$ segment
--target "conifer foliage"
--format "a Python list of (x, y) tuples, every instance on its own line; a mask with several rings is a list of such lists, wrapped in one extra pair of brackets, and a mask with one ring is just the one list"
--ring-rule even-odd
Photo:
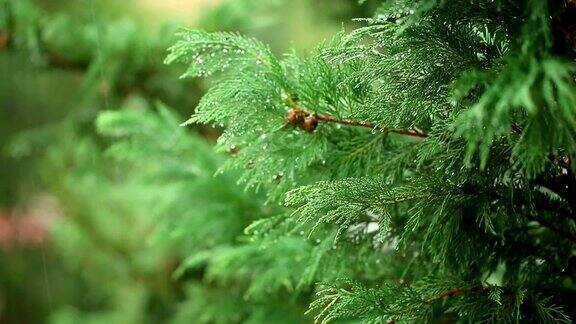
[(220, 283), (251, 277), (245, 298), (257, 299), (270, 294), (288, 294), (304, 298), (311, 289), (317, 291), (307, 311), (319, 322), (350, 319), (370, 323), (393, 322), (569, 322), (575, 318), (576, 166), (576, 3), (566, 0), (453, 0), (385, 0), (373, 18), (360, 20), (365, 25), (351, 32), (343, 32), (304, 56), (293, 52), (279, 58), (259, 40), (232, 33), (209, 33), (198, 30), (181, 30), (178, 43), (171, 47), (167, 62), (184, 62), (189, 66), (183, 77), (209, 76), (214, 83), (186, 124), (197, 123), (220, 125), (225, 129), (218, 142), (219, 149), (229, 155), (221, 170), (241, 172), (240, 180), (247, 188), (266, 192), (269, 205), (281, 204), (272, 214), (254, 222), (245, 231), (251, 241), (243, 247), (192, 257), (179, 269), (183, 273), (209, 259), (208, 276)]

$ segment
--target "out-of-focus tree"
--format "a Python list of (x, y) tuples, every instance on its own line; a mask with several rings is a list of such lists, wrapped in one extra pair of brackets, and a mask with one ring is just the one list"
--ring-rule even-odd
[[(254, 293), (246, 294), (252, 280), (240, 277), (216, 283), (218, 267), (231, 261), (236, 253), (257, 253), (258, 247), (245, 244), (241, 231), (254, 219), (270, 214), (275, 208), (263, 206), (263, 197), (246, 193), (235, 185), (235, 175), (212, 177), (223, 158), (211, 151), (208, 144), (220, 133), (220, 127), (197, 127), (194, 135), (177, 127), (180, 114), (192, 112), (204, 87), (203, 82), (179, 80), (180, 67), (163, 65), (166, 48), (175, 41), (174, 34), (180, 21), (192, 21), (180, 13), (173, 22), (135, 1), (67, 1), (0, 0), (0, 68), (4, 77), (0, 81), (0, 212), (0, 257), (5, 261), (0, 266), (0, 322), (42, 322), (48, 319), (56, 323), (103, 322), (139, 323), (160, 321), (222, 323), (245, 321), (260, 322), (270, 319), (291, 323), (304, 321), (303, 312), (309, 293), (306, 287), (299, 288), (302, 296), (287, 303), (281, 295), (264, 297)], [(189, 16), (203, 17), (198, 24), (209, 30), (239, 30), (274, 42), (277, 53), (287, 49), (292, 41), (308, 45), (340, 28), (340, 22), (332, 21), (342, 4), (316, 6), (306, 1), (258, 1), (240, 0), (205, 6), (206, 12)], [(171, 273), (184, 259), (197, 270), (184, 272), (176, 279)], [(301, 240), (288, 240), (285, 248), (293, 254), (299, 248), (311, 246)], [(159, 100), (178, 109), (177, 113), (164, 108), (157, 109)], [(271, 289), (284, 286), (289, 278), (280, 277)], [(261, 267), (272, 266), (274, 259), (260, 259)], [(318, 32), (300, 33), (301, 23)], [(98, 119), (99, 131), (94, 128), (95, 121), (103, 110), (108, 111)], [(145, 133), (138, 129), (147, 124)]]

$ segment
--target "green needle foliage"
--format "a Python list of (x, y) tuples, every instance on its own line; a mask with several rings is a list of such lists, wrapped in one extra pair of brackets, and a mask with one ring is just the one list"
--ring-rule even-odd
[[(166, 61), (189, 64), (183, 77), (207, 76), (214, 83), (186, 124), (200, 123), (224, 126), (217, 149), (230, 154), (222, 169), (241, 173), (239, 182), (266, 193), (269, 202), (287, 205), (272, 216), (255, 221), (246, 231), (252, 241), (245, 247), (209, 255), (212, 261), (194, 258), (183, 266), (192, 269), (202, 262), (208, 262), (208, 276), (222, 282), (249, 277), (248, 298), (270, 291), (298, 294), (315, 286), (317, 291), (308, 311), (317, 321), (356, 320), (367, 323), (420, 322), (567, 322), (574, 321), (576, 217), (576, 6), (572, 0), (528, 1), (487, 0), (423, 1), (383, 1), (374, 18), (361, 20), (366, 25), (349, 33), (343, 32), (304, 56), (292, 51), (279, 59), (259, 40), (232, 33), (209, 33), (198, 30), (182, 30)], [(267, 252), (253, 249), (254, 243)]]
[[(95, 124), (97, 137), (88, 129), (95, 112), (82, 113), (57, 127), (32, 133), (14, 145), (16, 153), (26, 154), (36, 144), (45, 150), (40, 172), (51, 193), (61, 201), (65, 216), (57, 220), (52, 229), (55, 251), (66, 270), (79, 277), (78, 298), (63, 308), (59, 300), (50, 319), (56, 323), (161, 323), (273, 323), (520, 322), (569, 323), (576, 319), (576, 28), (576, 4), (570, 0), (382, 0), (373, 18), (356, 21), (363, 26), (349, 32), (343, 31), (306, 54), (291, 52), (279, 57), (263, 41), (231, 32), (180, 31), (165, 62), (186, 64), (182, 78), (204, 77), (211, 86), (186, 124), (208, 124), (222, 130), (215, 153), (210, 142), (180, 126), (182, 119), (163, 104), (149, 105), (158, 98), (184, 110), (194, 98), (177, 78), (181, 65), (163, 66), (158, 58), (172, 39), (163, 35), (149, 40), (132, 22), (101, 22), (92, 15), (77, 17), (48, 15), (29, 0), (0, 0), (0, 47), (25, 52), (36, 65), (85, 71), (83, 100), (90, 107), (97, 98), (107, 110), (122, 102), (133, 109), (100, 112)], [(257, 2), (249, 0), (224, 6), (250, 12)]]

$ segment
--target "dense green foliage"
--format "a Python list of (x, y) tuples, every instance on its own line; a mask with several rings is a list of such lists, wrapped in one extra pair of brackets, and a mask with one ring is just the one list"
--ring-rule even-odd
[[(576, 9), (571, 1), (384, 1), (374, 19), (364, 19), (366, 26), (338, 36), (307, 55), (289, 54), (279, 59), (260, 41), (232, 33), (208, 33), (197, 30), (183, 30), (166, 62), (185, 62), (189, 66), (183, 77), (211, 76), (216, 80), (187, 124), (199, 122), (224, 126), (225, 130), (218, 142), (219, 150), (233, 152), (222, 168), (241, 171), (240, 183), (267, 193), (269, 203), (281, 202), (288, 207), (283, 213), (257, 221), (246, 230), (253, 240), (270, 249), (278, 249), (284, 240), (303, 234), (315, 247), (313, 261), (290, 275), (271, 267), (257, 277), (286, 278), (290, 288), (324, 281), (309, 309), (319, 322), (355, 318), (367, 322), (406, 321), (568, 322), (574, 309), (574, 227), (576, 200), (576, 103), (574, 23)], [(305, 111), (320, 124), (309, 127), (291, 119), (297, 111)], [(238, 267), (227, 267), (215, 274), (224, 278), (234, 276)], [(281, 265), (290, 253), (277, 250), (274, 263)], [(256, 260), (254, 255), (245, 255), (238, 265), (250, 265)], [(271, 236), (278, 242), (267, 246)]]
[[(183, 28), (174, 39), (170, 27), (154, 38), (140, 32), (138, 25), (129, 21), (101, 20), (91, 6), (87, 16), (49, 16), (29, 0), (0, 0), (0, 37), (7, 37), (4, 46), (26, 54), (35, 65), (85, 71), (80, 109), (60, 124), (21, 135), (11, 146), (11, 154), (23, 157), (40, 150), (43, 158), (36, 168), (46, 189), (61, 202), (62, 215), (51, 228), (54, 252), (79, 288), (71, 294), (76, 302), (48, 301), (57, 304), (49, 319), (55, 323), (113, 322), (132, 323), (270, 323), (521, 322), (568, 323), (575, 319), (576, 261), (576, 4), (571, 0), (452, 0), (382, 0), (373, 18), (358, 19), (359, 28), (342, 31), (307, 54), (294, 51), (282, 56), (256, 37), (242, 35), (232, 30), (249, 32), (256, 6), (274, 11), (282, 1), (228, 1), (204, 18), (207, 29), (215, 30), (226, 20), (225, 33)], [(182, 78), (203, 77), (209, 87), (188, 122), (161, 102), (187, 112), (196, 101), (197, 82), (177, 80), (183, 69)], [(165, 67), (160, 58), (172, 41)], [(61, 281), (51, 283), (52, 290), (60, 290)]]

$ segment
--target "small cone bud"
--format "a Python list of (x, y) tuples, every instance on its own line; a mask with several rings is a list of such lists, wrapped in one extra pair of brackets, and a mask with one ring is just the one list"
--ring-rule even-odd
[(310, 115), (305, 118), (303, 123), (302, 124), (302, 128), (307, 131), (310, 132), (314, 131), (317, 127), (318, 123), (318, 119), (314, 115)]
[(287, 112), (286, 117), (288, 124), (296, 126), (302, 125), (304, 121), (306, 116), (309, 115), (309, 114), (302, 110), (298, 108), (292, 108)]

